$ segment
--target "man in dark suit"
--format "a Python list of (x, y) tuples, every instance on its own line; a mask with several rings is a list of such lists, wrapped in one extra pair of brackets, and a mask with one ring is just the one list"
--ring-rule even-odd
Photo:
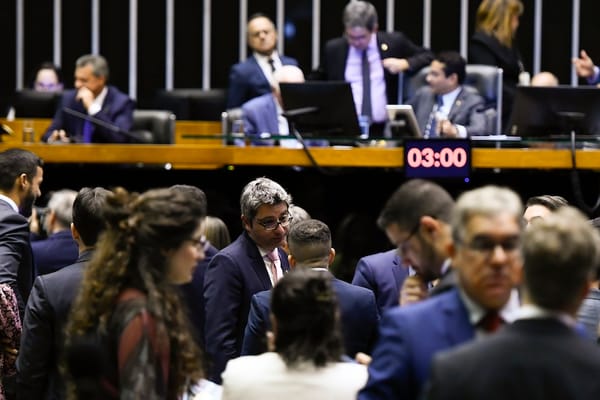
[(483, 112), (485, 102), (475, 89), (463, 85), (466, 75), (466, 61), (458, 52), (452, 51), (440, 52), (431, 63), (426, 79), (429, 86), (424, 86), (417, 91), (415, 96), (407, 102), (413, 106), (420, 128), (426, 137), (467, 137), (473, 135), (486, 135), (486, 118)]
[[(34, 257), (34, 261), (38, 275), (46, 274), (57, 270), (65, 266), (73, 264), (78, 259), (78, 246), (72, 236), (70, 229), (70, 225), (72, 221), (72, 206), (78, 192), (68, 189), (64, 189), (52, 193), (48, 201), (45, 213), (41, 219), (43, 223), (42, 227), (38, 226), (39, 222), (38, 218), (31, 218), (30, 223), (30, 227), (32, 234), (32, 241), (31, 245)], [(44, 238), (34, 233), (41, 233), (41, 229), (47, 233), (48, 237)]]
[(204, 291), (205, 309), (205, 342), (207, 354), (210, 359), (208, 378), (217, 383), (221, 383), (221, 374), (229, 360), (240, 355), (244, 332), (247, 321), (251, 298), (255, 293), (270, 289), (273, 285), (289, 268), (287, 255), (283, 249), (291, 219), (288, 208), (292, 201), (291, 197), (276, 181), (263, 177), (249, 182), (242, 191), (240, 200), (241, 210), (241, 220), (244, 230), (236, 240), (216, 254), (211, 261), (205, 275)]
[[(313, 74), (312, 78), (327, 80), (344, 80), (351, 83), (354, 101), (358, 115), (368, 115), (371, 123), (371, 134), (378, 134), (382, 132), (387, 118), (386, 105), (399, 103), (398, 94), (398, 73), (405, 71), (411, 73), (417, 71), (430, 63), (433, 57), (430, 51), (413, 43), (408, 37), (399, 32), (379, 32), (377, 11), (371, 3), (364, 1), (350, 1), (343, 11), (343, 23), (345, 28), (344, 37), (332, 39), (327, 42), (322, 57), (322, 62), (317, 72)], [(367, 65), (369, 80), (370, 96), (363, 97), (363, 73)], [(363, 110), (363, 104), (368, 97), (370, 103), (369, 110)]]
[[(59, 142), (114, 143), (122, 143), (130, 141), (130, 136), (127, 135), (133, 125), (133, 113), (135, 104), (133, 100), (113, 86), (107, 85), (109, 74), (108, 64), (104, 57), (90, 54), (82, 56), (76, 61), (75, 74), (75, 90), (64, 91), (59, 109), (54, 116), (52, 123), (41, 139), (47, 143)], [(69, 112), (69, 110), (91, 116), (104, 122), (104, 124), (97, 124), (86, 120), (82, 117)]]
[(247, 28), (248, 45), (253, 51), (253, 55), (244, 61), (236, 64), (231, 67), (229, 78), (227, 109), (239, 107), (248, 100), (270, 92), (273, 85), (273, 72), (283, 65), (299, 65), (295, 59), (278, 54), (276, 49), (277, 37), (277, 31), (272, 20), (264, 14), (259, 13), (251, 16), (248, 21)]
[[(334, 277), (328, 270), (335, 256), (335, 251), (331, 246), (331, 233), (327, 225), (318, 220), (310, 219), (293, 224), (288, 235), (289, 261), (292, 268), (309, 268), (320, 271), (331, 276), (333, 289), (337, 296), (341, 315), (342, 331), (344, 339), (345, 354), (352, 358), (359, 352), (370, 353), (376, 339), (379, 316), (373, 292), (365, 288), (355, 286)], [(271, 290), (257, 293), (253, 296), (242, 348), (241, 355), (255, 355), (268, 351), (266, 340), (267, 331), (272, 330), (269, 316), (270, 308)]]
[[(380, 325), (379, 336), (369, 367), (369, 380), (359, 394), (358, 399), (417, 399), (428, 377), (432, 358), (438, 352), (456, 346), (477, 336), (485, 336), (503, 320), (510, 323), (514, 310), (519, 306), (515, 287), (519, 282), (522, 265), (519, 248), (522, 225), (522, 202), (517, 194), (508, 189), (494, 186), (486, 186), (463, 193), (457, 201), (452, 214), (452, 234), (455, 240), (447, 244), (457, 279), (457, 286), (445, 292), (407, 307), (396, 307), (385, 312)], [(397, 229), (387, 229), (388, 236), (399, 246), (406, 246), (406, 252), (411, 253), (410, 248), (428, 240), (427, 236), (417, 233), (419, 237), (411, 238), (411, 232)], [(422, 225), (421, 230), (427, 231), (426, 227)]]
[(582, 337), (575, 329), (577, 311), (592, 283), (600, 260), (600, 235), (579, 211), (569, 206), (565, 206), (530, 226), (525, 232), (522, 245), (524, 264), (523, 298), (524, 304), (517, 314), (516, 321), (485, 340), (469, 343), (435, 356), (426, 398), (434, 400), (445, 399), (530, 399), (597, 399), (600, 395), (600, 382), (596, 378), (600, 373), (600, 352), (597, 345)]
[(17, 359), (17, 388), (20, 399), (64, 399), (64, 382), (59, 371), (60, 362), (63, 345), (63, 331), (67, 322), (71, 305), (79, 290), (85, 267), (92, 257), (94, 246), (100, 233), (104, 230), (103, 208), (108, 191), (102, 188), (81, 188), (73, 204), (73, 221), (71, 225), (71, 233), (79, 247), (79, 256), (76, 262), (53, 273), (37, 277), (26, 307), (19, 355)]
[(409, 267), (402, 264), (397, 248), (389, 251), (374, 254), (363, 257), (358, 261), (354, 276), (352, 282), (353, 285), (364, 287), (372, 290), (375, 295), (379, 313), (381, 316), (384, 311), (399, 304), (400, 290), (404, 281), (409, 274)]
[(31, 214), (34, 202), (41, 195), (40, 186), (43, 180), (43, 161), (36, 155), (28, 151), (19, 149), (10, 149), (0, 153), (0, 283), (8, 283), (14, 291), (18, 302), (20, 317), (22, 318), (25, 307), (35, 276), (31, 250), (29, 225), (27, 219)]

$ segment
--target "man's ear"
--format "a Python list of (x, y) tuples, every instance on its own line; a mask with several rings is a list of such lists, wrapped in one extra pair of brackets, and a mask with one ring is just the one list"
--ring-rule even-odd
[(335, 258), (336, 253), (334, 248), (332, 247), (330, 250), (328, 258), (328, 265), (331, 266)]
[(248, 219), (245, 215), (241, 215), (241, 219), (243, 227), (246, 231), (252, 230), (251, 229), (251, 225)]
[(441, 229), (440, 222), (436, 219), (430, 216), (426, 215), (425, 215), (420, 218), (420, 222), (421, 226), (426, 232), (430, 233), (434, 233), (440, 230)]
[(289, 254), (288, 257), (288, 261), (290, 265), (290, 268), (295, 268), (297, 264), (297, 261), (293, 255)]

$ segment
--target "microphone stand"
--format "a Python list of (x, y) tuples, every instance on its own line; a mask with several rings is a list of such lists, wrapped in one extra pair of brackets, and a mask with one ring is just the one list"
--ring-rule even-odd
[(135, 142), (143, 143), (145, 142), (132, 133), (128, 131), (123, 130), (118, 126), (114, 124), (104, 121), (98, 118), (78, 111), (64, 106), (63, 111), (66, 113), (87, 121), (116, 133), (119, 133), (127, 137)]

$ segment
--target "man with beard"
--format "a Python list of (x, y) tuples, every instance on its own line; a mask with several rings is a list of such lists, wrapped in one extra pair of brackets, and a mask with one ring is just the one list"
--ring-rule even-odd
[[(18, 149), (10, 149), (0, 153), (0, 283), (6, 283), (12, 288), (17, 300), (20, 320), (22, 320), (26, 302), (32, 286), (35, 275), (29, 236), (29, 224), (27, 219), (31, 214), (35, 199), (41, 195), (40, 186), (43, 179), (43, 161), (35, 154), (26, 150)], [(14, 376), (2, 376), (6, 399), (15, 399)], [(6, 354), (16, 353), (17, 349), (5, 349)], [(14, 358), (7, 357), (4, 363), (14, 363)]]

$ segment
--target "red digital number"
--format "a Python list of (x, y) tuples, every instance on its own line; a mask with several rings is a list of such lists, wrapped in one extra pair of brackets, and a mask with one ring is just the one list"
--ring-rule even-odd
[(407, 154), (407, 164), (412, 168), (417, 168), (421, 166), (422, 157), (421, 154), (420, 149), (416, 148), (410, 148)]

